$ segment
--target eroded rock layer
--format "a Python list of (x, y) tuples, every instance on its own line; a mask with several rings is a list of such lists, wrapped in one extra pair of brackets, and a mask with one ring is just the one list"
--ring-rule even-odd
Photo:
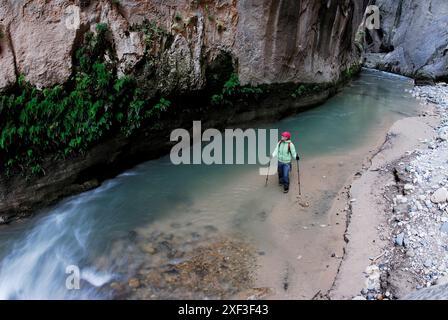
[[(230, 53), (238, 64), (238, 72), (242, 83), (254, 84), (284, 82), (327, 82), (337, 80), (342, 70), (346, 69), (358, 59), (353, 49), (353, 38), (361, 20), (366, 1), (340, 0), (335, 1), (295, 0), (199, 0), (195, 1), (185, 0), (123, 0), (119, 1), (95, 0), (87, 1), (51, 0), (1, 0), (0, 5), (0, 26), (1, 30), (0, 45), (0, 90), (13, 84), (19, 75), (24, 75), (26, 80), (38, 87), (46, 87), (66, 82), (72, 73), (72, 56), (83, 33), (93, 28), (98, 23), (106, 23), (111, 30), (120, 73), (130, 73), (144, 55), (144, 33), (132, 30), (132, 26), (140, 24), (145, 20), (152, 21), (172, 35), (174, 39), (161, 58), (172, 68), (163, 76), (170, 77), (174, 72), (181, 73), (181, 77), (170, 89), (196, 90), (205, 85), (205, 67), (223, 51)], [(78, 14), (80, 25), (76, 25)]]

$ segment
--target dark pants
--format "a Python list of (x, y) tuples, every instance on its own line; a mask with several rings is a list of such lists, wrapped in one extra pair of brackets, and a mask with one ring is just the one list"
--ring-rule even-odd
[(285, 189), (289, 189), (289, 185), (290, 183), (289, 178), (289, 174), (291, 170), (291, 163), (286, 163), (278, 162), (278, 167), (279, 183), (283, 185)]

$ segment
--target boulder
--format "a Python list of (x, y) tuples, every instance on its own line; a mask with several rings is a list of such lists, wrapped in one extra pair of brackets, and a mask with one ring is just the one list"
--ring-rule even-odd
[(368, 276), (365, 282), (365, 287), (370, 291), (380, 290), (381, 286), (380, 278), (381, 274), (379, 267), (375, 265), (371, 265), (367, 267), (365, 272)]
[(448, 234), (448, 222), (446, 222), (441, 226), (440, 231), (446, 234)]
[(426, 259), (428, 260), (425, 260), (423, 264), (425, 266), (423, 267), (429, 268), (433, 266), (433, 263), (431, 259)]
[(439, 136), (438, 136), (440, 140), (444, 141), (448, 141), (448, 127), (444, 127), (439, 130)]
[(405, 184), (404, 187), (405, 194), (409, 194), (413, 192), (415, 188), (412, 184)]
[(444, 188), (440, 188), (431, 196), (431, 200), (432, 202), (437, 204), (444, 203), (448, 200), (448, 190)]
[(396, 198), (396, 202), (399, 204), (404, 204), (408, 202), (408, 199), (405, 197), (401, 195), (397, 195)]
[(444, 285), (448, 284), (448, 276), (444, 276), (439, 278), (438, 278), (436, 282), (437, 285)]

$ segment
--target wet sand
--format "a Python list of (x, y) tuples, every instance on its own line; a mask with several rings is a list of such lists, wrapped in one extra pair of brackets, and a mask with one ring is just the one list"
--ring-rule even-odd
[[(386, 121), (373, 136), (377, 138), (365, 142), (363, 146), (343, 155), (314, 159), (302, 162), (302, 196), (298, 197), (298, 186), (293, 182), (291, 192), (275, 206), (257, 240), (266, 252), (259, 260), (260, 267), (258, 271), (257, 286), (273, 288), (273, 293), (266, 298), (272, 299), (344, 299), (351, 298), (359, 292), (364, 284), (364, 270), (376, 253), (381, 244), (376, 228), (382, 221), (376, 210), (377, 199), (371, 196), (371, 189), (379, 189), (387, 183), (386, 179), (375, 179), (376, 168), (387, 162), (400, 157), (432, 132), (430, 127), (426, 122), (430, 119), (418, 118), (405, 118), (395, 123), (390, 130), (391, 123)], [(269, 188), (277, 188), (275, 180)], [(295, 172), (292, 181), (297, 181)]]
[[(289, 194), (275, 206), (258, 241), (265, 247), (266, 255), (260, 257), (260, 267), (257, 278), (259, 286), (274, 288), (273, 294), (267, 298), (274, 299), (303, 299), (326, 298), (328, 292), (332, 286), (343, 256), (345, 244), (344, 236), (349, 212), (347, 204), (349, 200), (348, 188), (355, 174), (362, 170), (364, 157), (370, 153), (366, 147), (346, 154), (303, 162), (302, 167), (302, 196), (298, 196), (298, 186), (294, 184)], [(293, 181), (297, 181), (294, 176)]]

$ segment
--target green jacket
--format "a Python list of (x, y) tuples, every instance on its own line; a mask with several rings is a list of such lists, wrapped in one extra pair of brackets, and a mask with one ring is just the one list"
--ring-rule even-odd
[(289, 140), (287, 141), (280, 141), (274, 151), (272, 155), (272, 157), (278, 157), (278, 160), (283, 163), (291, 163), (292, 160), (295, 159), (297, 155), (295, 147), (293, 143)]

